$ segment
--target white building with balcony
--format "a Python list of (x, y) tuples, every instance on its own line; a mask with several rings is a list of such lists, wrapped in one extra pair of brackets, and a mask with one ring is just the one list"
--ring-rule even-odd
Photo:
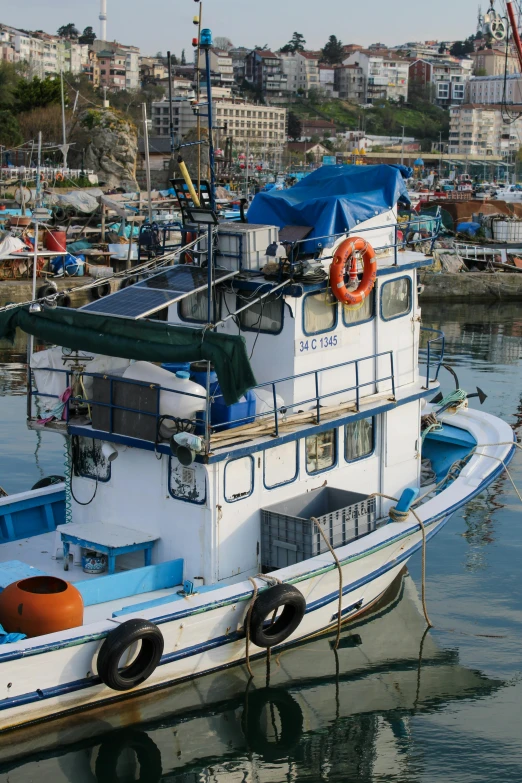
[(522, 75), (517, 73), (506, 77), (502, 76), (486, 76), (474, 77), (469, 80), (467, 84), (467, 101), (473, 104), (496, 105), (504, 103), (518, 106), (522, 105)]
[(321, 87), (321, 83), (319, 61), (319, 54), (314, 52), (297, 51), (291, 52), (281, 53), (281, 61), (283, 70), (287, 78), (287, 88), (289, 93), (293, 95), (301, 94), (306, 96), (312, 89), (319, 90)]
[(365, 86), (365, 94), (364, 103), (372, 104), (387, 100), (398, 102), (402, 100), (406, 101), (408, 97), (409, 69), (409, 62), (402, 59), (394, 52), (378, 50), (361, 50), (351, 54), (344, 60), (343, 65), (356, 65), (362, 69)]
[(522, 131), (522, 118), (512, 122), (507, 119), (501, 105), (482, 106), (471, 104), (466, 104), (450, 109), (450, 128), (448, 153), (473, 156), (500, 156), (508, 158), (519, 150)]

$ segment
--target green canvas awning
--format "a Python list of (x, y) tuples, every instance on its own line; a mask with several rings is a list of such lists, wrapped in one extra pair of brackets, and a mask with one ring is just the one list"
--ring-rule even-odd
[(47, 342), (75, 350), (80, 350), (122, 358), (162, 363), (187, 362), (206, 360), (212, 363), (217, 374), (221, 390), (226, 404), (231, 405), (238, 401), (256, 382), (248, 357), (244, 337), (219, 333), (209, 330), (188, 328), (155, 321), (131, 320), (61, 308), (51, 309), (44, 308), (40, 313), (30, 313), (26, 305), (0, 312), (0, 337), (14, 342), (16, 327)]

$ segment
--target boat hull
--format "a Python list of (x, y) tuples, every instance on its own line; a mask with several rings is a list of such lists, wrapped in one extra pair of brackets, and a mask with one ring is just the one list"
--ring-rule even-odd
[[(5, 670), (13, 689), (16, 682), (18, 693), (0, 700), (0, 730), (7, 730), (24, 724), (48, 719), (67, 712), (102, 704), (229, 667), (245, 660), (245, 637), (242, 629), (250, 598), (241, 594), (227, 598), (226, 605), (219, 605), (202, 613), (193, 612), (184, 617), (181, 611), (157, 620), (165, 640), (164, 655), (156, 671), (143, 685), (124, 694), (116, 693), (101, 683), (96, 672), (95, 661), (102, 642), (100, 638), (78, 638), (75, 644), (48, 649), (43, 645), (20, 658), (7, 659), (0, 653), (0, 671)], [(352, 619), (370, 608), (392, 583), (411, 557), (421, 546), (421, 534), (419, 529), (405, 537), (398, 535), (387, 545), (343, 566), (343, 622)], [(337, 625), (339, 590), (338, 570), (317, 568), (296, 585), (306, 598), (307, 608), (302, 623), (284, 646), (300, 642)], [(449, 516), (430, 524), (428, 532), (429, 538), (440, 530)], [(251, 657), (267, 654), (265, 650), (251, 646)]]

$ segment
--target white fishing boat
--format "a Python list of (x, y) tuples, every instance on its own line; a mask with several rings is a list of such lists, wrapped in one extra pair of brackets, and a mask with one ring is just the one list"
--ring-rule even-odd
[(401, 168), (328, 166), (318, 170), (289, 190), (258, 194), (249, 210), (249, 224), (216, 223), (211, 181), (206, 204), (187, 196), (183, 215), (194, 234), (191, 245), (170, 254), (157, 269), (131, 272), (139, 281), (76, 311), (56, 307), (52, 298), (0, 310), (0, 338), (13, 337), (17, 326), (55, 347), (31, 354), (28, 423), (64, 436), (64, 482), (0, 500), (0, 622), (6, 631), (0, 650), (0, 730), (123, 698), (208, 673), (308, 638), (368, 610), (393, 581), (410, 557), (437, 533), (453, 513), (486, 488), (504, 469), (516, 449), (512, 429), (503, 421), (471, 407), (461, 392), (435, 403), (444, 342), (442, 333), (427, 330), (427, 366), (420, 369), (421, 315), (417, 293), (417, 272), (433, 260), (403, 247), (396, 206), (407, 195)]

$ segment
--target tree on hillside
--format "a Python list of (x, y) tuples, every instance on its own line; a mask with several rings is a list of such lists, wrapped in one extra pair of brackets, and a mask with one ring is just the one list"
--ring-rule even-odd
[(58, 29), (57, 33), (60, 37), (70, 39), (78, 39), (79, 35), (79, 31), (76, 27), (74, 23), (69, 23), (64, 25)]
[(80, 44), (88, 44), (92, 45), (96, 39), (96, 35), (91, 26), (87, 26), (84, 30), (78, 40)]
[(298, 32), (294, 32), (292, 37), (290, 41), (284, 46), (279, 50), (282, 52), (291, 52), (304, 51), (305, 47), (306, 41), (303, 35)]
[(23, 140), (18, 121), (16, 117), (9, 110), (0, 110), (0, 146), (7, 147), (18, 146)]
[(214, 44), (217, 49), (224, 51), (230, 51), (234, 46), (231, 40), (227, 37), (219, 36), (214, 39)]
[(475, 37), (471, 36), (464, 41), (456, 41), (452, 46), (450, 50), (450, 54), (455, 57), (464, 57), (469, 54), (474, 52), (474, 43)]
[(324, 47), (321, 51), (322, 53), (321, 61), (325, 63), (333, 65), (342, 63), (344, 58), (343, 43), (335, 35), (331, 35)]
[(290, 110), (288, 117), (288, 136), (295, 141), (299, 140), (301, 138), (303, 129), (302, 127), (302, 123), (298, 115), (291, 111)]
[(40, 107), (45, 107), (54, 104), (61, 104), (61, 94), (60, 81), (57, 79), (52, 79), (48, 77), (42, 80), (35, 76), (32, 80), (28, 81), (24, 80), (20, 80), (16, 88), (14, 95), (18, 111), (22, 112), (31, 110)]
[(183, 49), (181, 53), (181, 57), (180, 64), (182, 65), (186, 65), (186, 60), (185, 49)]
[(12, 64), (4, 62), (0, 62), (0, 108), (6, 108), (12, 105), (14, 100), (14, 95), (18, 78), (16, 68)]

